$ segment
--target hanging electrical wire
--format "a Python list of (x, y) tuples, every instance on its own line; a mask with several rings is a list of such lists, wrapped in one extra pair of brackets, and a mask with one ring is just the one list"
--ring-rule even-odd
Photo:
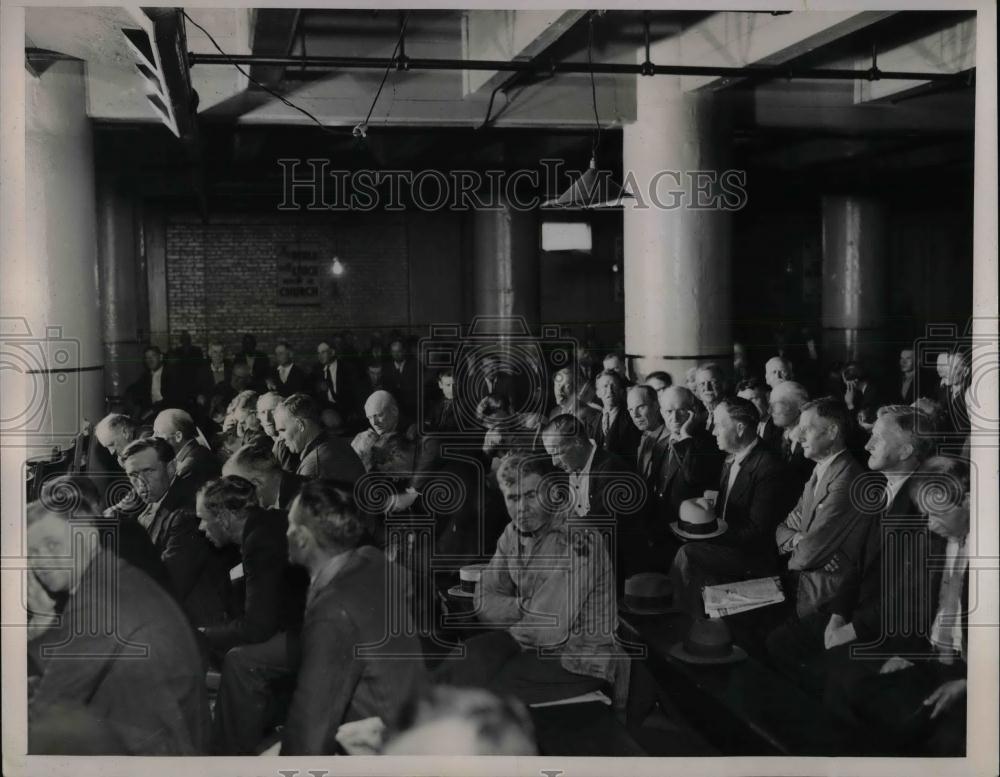
[(600, 144), (601, 134), (601, 125), (598, 112), (595, 78), (592, 58), (594, 27), (594, 19), (597, 12), (592, 12), (588, 19), (588, 66), (591, 84), (592, 100), (596, 129), (594, 141), (592, 147), (592, 157), (596, 158), (597, 152)]
[(409, 11), (403, 15), (403, 16), (397, 41), (378, 88), (367, 114), (365, 120), (354, 127), (352, 133), (356, 137), (366, 138), (367, 132), (368, 124), (386, 81), (402, 45), (409, 16)]
[(182, 15), (188, 22), (205, 34), (210, 42), (221, 55), (229, 60), (231, 65), (237, 69), (247, 80), (291, 108), (305, 115), (321, 128), (325, 132), (332, 135), (339, 135), (328, 127), (313, 114), (304, 108), (297, 105), (280, 94), (259, 81), (251, 77), (249, 73), (233, 60), (228, 53), (224, 51), (212, 35), (201, 25), (193, 19), (182, 7), (181, 10)]

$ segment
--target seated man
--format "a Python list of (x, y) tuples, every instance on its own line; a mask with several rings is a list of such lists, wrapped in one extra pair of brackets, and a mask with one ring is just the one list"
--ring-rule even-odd
[(705, 490), (717, 488), (723, 457), (714, 439), (705, 429), (697, 412), (697, 399), (690, 390), (682, 386), (671, 386), (659, 394), (660, 411), (668, 431), (667, 449), (661, 460), (660, 468), (654, 477), (653, 508), (650, 512), (651, 521), (646, 530), (654, 544), (674, 547), (668, 527), (670, 523), (677, 521), (680, 504), (686, 499), (702, 496)]
[(221, 557), (213, 551), (206, 539), (198, 530), (198, 522), (193, 510), (193, 498), (176, 498), (172, 495), (175, 470), (173, 449), (162, 439), (150, 438), (134, 441), (123, 452), (125, 470), (136, 493), (146, 506), (137, 518), (139, 524), (147, 531), (169, 574), (173, 592), (195, 625), (206, 625), (220, 620), (225, 616), (226, 574)]
[(614, 578), (602, 537), (567, 509), (553, 506), (559, 478), (546, 459), (514, 452), (504, 459), (497, 476), (512, 521), (499, 539), (496, 552), (482, 575), (475, 594), (476, 609), (482, 622), (505, 630), (477, 636), (465, 642), (466, 658), (448, 658), (439, 666), (437, 679), (447, 684), (485, 687), (504, 695), (511, 694), (530, 704), (567, 698), (616, 685), (623, 679), (615, 659), (621, 653), (614, 636), (617, 618)]
[(200, 444), (198, 437), (198, 430), (192, 418), (185, 410), (169, 409), (160, 412), (156, 417), (153, 424), (153, 436), (167, 442), (174, 451), (173, 463), (177, 480), (175, 490), (183, 491), (184, 498), (193, 503), (194, 494), (205, 482), (218, 476), (220, 469), (218, 461), (208, 448)]
[(694, 617), (704, 617), (701, 586), (757, 578), (777, 573), (778, 569), (774, 538), (775, 527), (794, 504), (797, 495), (787, 478), (785, 467), (773, 453), (766, 449), (756, 434), (759, 418), (756, 408), (747, 400), (734, 398), (721, 401), (716, 407), (713, 432), (721, 451), (728, 454), (719, 483), (714, 513), (728, 524), (727, 531), (716, 539), (687, 543), (678, 550), (671, 569), (676, 604), (681, 605)]
[(583, 397), (584, 390), (588, 385), (586, 380), (578, 371), (567, 366), (557, 371), (553, 377), (553, 393), (556, 405), (549, 413), (549, 420), (564, 414), (576, 416), (586, 428), (589, 436), (593, 438), (597, 433), (601, 420), (601, 413), (587, 403)]
[(769, 407), (772, 420), (780, 433), (778, 437), (772, 438), (772, 451), (779, 455), (787, 466), (798, 488), (803, 487), (812, 474), (815, 463), (804, 455), (802, 446), (795, 431), (798, 424), (802, 408), (809, 399), (808, 392), (801, 384), (788, 380), (784, 380), (770, 390)]
[[(97, 515), (97, 505), (82, 499), (74, 514), (59, 511), (56, 504), (31, 503), (27, 509), (29, 651), (40, 656), (42, 675), (30, 692), (28, 703), (28, 754), (145, 755), (194, 755), (207, 753), (209, 714), (203, 665), (190, 624), (174, 600), (151, 579), (103, 545), (98, 527), (78, 519), (83, 515)], [(54, 597), (69, 597), (59, 620), (54, 622)], [(109, 610), (107, 596), (114, 594), (114, 606)]]
[(308, 479), (324, 478), (353, 483), (364, 474), (364, 467), (361, 460), (345, 439), (327, 434), (322, 424), (319, 407), (311, 397), (302, 392), (288, 397), (275, 409), (274, 418), (276, 428), (291, 451), (299, 456), (299, 463), (296, 474)]
[(967, 667), (968, 590), (969, 466), (959, 458), (935, 457), (925, 462), (918, 474), (901, 485), (916, 513), (929, 515), (927, 526), (933, 541), (896, 546), (896, 555), (905, 548), (907, 557), (895, 559), (901, 574), (889, 596), (900, 621), (883, 625), (874, 641), (858, 633), (858, 639), (872, 647), (868, 652), (862, 643), (853, 654), (849, 643), (828, 648), (830, 655), (827, 694), (828, 703), (834, 710), (878, 732), (889, 750), (909, 755), (958, 756), (965, 755)]
[(647, 542), (643, 522), (645, 504), (642, 485), (631, 464), (618, 456), (598, 447), (595, 441), (588, 438), (576, 417), (565, 415), (553, 419), (543, 430), (542, 443), (554, 466), (569, 475), (571, 510), (574, 517), (604, 519), (613, 525), (616, 549), (614, 553), (615, 577), (619, 586), (624, 585), (624, 579), (637, 571), (642, 571), (647, 562)]
[(635, 461), (636, 452), (640, 441), (641, 433), (632, 422), (626, 408), (626, 399), (625, 380), (620, 373), (612, 370), (606, 370), (597, 377), (595, 385), (598, 398), (602, 406), (602, 414), (593, 439), (599, 447), (628, 461)]
[(781, 450), (783, 430), (776, 426), (770, 412), (770, 388), (758, 378), (751, 378), (740, 382), (737, 386), (737, 397), (750, 401), (758, 411), (760, 419), (756, 433), (766, 447), (779, 455)]
[(788, 569), (797, 576), (796, 612), (799, 618), (804, 618), (828, 604), (842, 584), (849, 583), (857, 573), (857, 564), (872, 517), (860, 511), (858, 501), (854, 496), (855, 481), (863, 475), (864, 469), (846, 449), (847, 438), (852, 422), (843, 403), (827, 396), (804, 404), (797, 429), (804, 454), (817, 464), (796, 505), (775, 531), (778, 554), (788, 557)]
[(264, 430), (257, 411), (259, 399), (258, 393), (252, 390), (245, 390), (237, 395), (232, 401), (232, 411), (224, 425), (224, 430), (231, 424), (241, 445), (258, 445), (270, 450), (273, 446), (272, 440)]
[(222, 663), (222, 672), (214, 720), (213, 753), (229, 755), (253, 754), (266, 723), (266, 713), (274, 683), (293, 676), (308, 580), (302, 568), (290, 566), (288, 559), (287, 515), (284, 511), (260, 508), (254, 484), (238, 476), (227, 476), (207, 484), (197, 495), (197, 511), (201, 528), (216, 547), (237, 546), (241, 563), (230, 572), (238, 614), (227, 621), (200, 629), (215, 661)]
[[(894, 612), (902, 620), (893, 626), (892, 632), (904, 632), (920, 621), (920, 614), (913, 609), (918, 598), (915, 577), (923, 572), (925, 566), (910, 555), (900, 555), (913, 545), (923, 544), (926, 519), (910, 499), (907, 484), (931, 450), (931, 443), (920, 431), (919, 411), (900, 406), (888, 406), (880, 409), (867, 449), (873, 487), (858, 491), (859, 507), (863, 498), (868, 502), (863, 543), (851, 554), (836, 553), (830, 564), (834, 571), (850, 571), (850, 575), (837, 590), (834, 597), (812, 614), (793, 621), (773, 632), (768, 639), (768, 648), (776, 664), (807, 686), (819, 686), (828, 667), (824, 651), (847, 643), (878, 644), (894, 636), (887, 632), (887, 614)], [(901, 584), (910, 587), (908, 592), (900, 590)], [(893, 608), (885, 609), (888, 601), (895, 603)]]
[(158, 412), (164, 408), (176, 406), (183, 393), (183, 386), (178, 385), (177, 375), (172, 366), (166, 364), (162, 352), (158, 346), (150, 345), (144, 349), (144, 369), (141, 377), (125, 390), (128, 401), (133, 410), (132, 414), (146, 423)]
[[(139, 427), (128, 415), (112, 413), (103, 418), (95, 427), (95, 434), (98, 441), (121, 467), (121, 454), (130, 443), (139, 437)], [(144, 505), (129, 487), (115, 504), (106, 504), (104, 512), (110, 517), (124, 515), (133, 517), (143, 510)], [(105, 493), (111, 493), (116, 484), (110, 483)]]
[(275, 366), (268, 375), (267, 384), (269, 390), (276, 391), (283, 397), (289, 397), (294, 394), (307, 391), (309, 387), (308, 374), (294, 362), (294, 354), (288, 342), (279, 342), (274, 350), (275, 360)]
[(284, 399), (276, 392), (267, 392), (259, 395), (256, 408), (257, 417), (264, 432), (272, 441), (272, 453), (283, 470), (294, 473), (298, 467), (299, 459), (298, 455), (291, 452), (288, 448), (283, 438), (278, 432), (274, 422), (274, 412)]
[[(382, 551), (370, 546), (357, 546), (364, 530), (349, 495), (325, 481), (308, 482), (291, 506), (288, 537), (290, 561), (305, 567), (311, 577), (302, 632), (302, 655), (296, 687), (283, 734), (281, 755), (335, 754), (339, 749), (335, 739), (338, 727), (345, 722), (378, 716), (388, 728), (395, 728), (402, 706), (424, 686), (426, 671), (407, 605), (408, 597), (399, 572), (392, 572)], [(399, 631), (389, 629), (390, 622), (400, 622)], [(401, 585), (400, 589), (389, 591), (390, 584)]]
[(399, 432), (411, 439), (416, 438), (416, 427), (407, 421), (401, 419), (399, 407), (391, 392), (378, 389), (367, 398), (364, 407), (365, 414), (371, 428), (358, 433), (353, 439), (350, 444), (361, 460), (366, 472), (372, 469), (372, 452), (382, 439)]
[(707, 431), (711, 433), (714, 425), (714, 408), (729, 394), (729, 385), (722, 367), (715, 363), (699, 365), (696, 375), (696, 395), (706, 409), (707, 413), (705, 426)]
[(209, 343), (208, 350), (208, 359), (198, 366), (195, 375), (196, 402), (201, 407), (208, 407), (211, 397), (216, 394), (225, 395), (228, 391), (232, 376), (232, 363), (226, 358), (224, 345), (214, 341)]
[(430, 409), (425, 420), (425, 431), (429, 433), (444, 433), (455, 432), (459, 430), (459, 424), (456, 416), (454, 392), (454, 371), (449, 368), (440, 370), (438, 375), (437, 384), (442, 396)]
[(282, 469), (270, 451), (259, 446), (243, 445), (224, 464), (222, 470), (223, 476), (238, 476), (247, 480), (254, 484), (259, 502), (264, 509), (288, 511), (292, 501), (298, 494), (307, 479)]

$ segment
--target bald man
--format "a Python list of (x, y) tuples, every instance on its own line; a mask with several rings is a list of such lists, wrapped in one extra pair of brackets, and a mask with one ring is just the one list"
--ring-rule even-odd
[(796, 382), (788, 380), (781, 383), (771, 390), (769, 407), (774, 424), (782, 433), (779, 446), (772, 448), (772, 452), (778, 453), (789, 469), (790, 476), (795, 478), (798, 487), (802, 488), (811, 476), (815, 463), (804, 455), (803, 449), (797, 438), (795, 430), (799, 422), (802, 407), (810, 398), (804, 386)]
[(370, 428), (357, 434), (352, 441), (351, 445), (363, 463), (366, 471), (372, 471), (372, 452), (379, 443), (397, 432), (402, 433), (410, 439), (415, 439), (415, 428), (401, 419), (399, 407), (392, 394), (385, 390), (377, 390), (371, 394), (365, 402), (364, 409)]
[(791, 362), (780, 356), (774, 356), (765, 363), (765, 382), (773, 389), (782, 382), (792, 380), (794, 376)]
[(220, 463), (209, 449), (199, 442), (199, 432), (191, 416), (186, 411), (177, 409), (168, 409), (160, 412), (156, 417), (153, 424), (153, 436), (165, 440), (174, 451), (174, 461), (176, 469), (177, 488), (187, 497), (193, 500), (195, 492), (207, 481), (218, 477), (220, 473)]

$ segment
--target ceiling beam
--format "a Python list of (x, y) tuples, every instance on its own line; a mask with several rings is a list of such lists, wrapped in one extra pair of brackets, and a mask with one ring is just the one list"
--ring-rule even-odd
[[(972, 17), (905, 44), (883, 52), (877, 51), (877, 65), (880, 70), (901, 70), (942, 74), (958, 74), (975, 68), (976, 44), (976, 18)], [(871, 103), (899, 98), (909, 93), (925, 88), (930, 82), (926, 81), (891, 81), (876, 80), (855, 82), (854, 99), (855, 104)], [(871, 58), (854, 60), (847, 66), (858, 67), (871, 66)]]
[[(717, 13), (689, 27), (678, 35), (654, 43), (650, 49), (650, 60), (657, 65), (680, 65), (718, 67), (775, 66), (784, 64), (856, 32), (891, 15), (891, 11), (810, 11), (773, 15), (768, 13), (726, 12)], [(744, 79), (706, 75), (681, 77), (681, 86), (686, 91), (729, 87)], [(640, 62), (644, 52), (640, 49), (638, 53)]]
[[(257, 8), (251, 48), (253, 54), (267, 56), (284, 56), (289, 54), (299, 25), (300, 9), (291, 9)], [(251, 78), (271, 88), (278, 86), (283, 80), (285, 66), (253, 65), (250, 70)]]
[[(583, 10), (555, 10), (535, 11), (513, 10), (471, 10), (465, 12), (462, 22), (462, 59), (529, 61), (536, 58), (552, 45), (587, 13)], [(464, 95), (484, 91), (489, 92), (510, 78), (503, 73), (496, 71), (465, 71), (463, 83)]]

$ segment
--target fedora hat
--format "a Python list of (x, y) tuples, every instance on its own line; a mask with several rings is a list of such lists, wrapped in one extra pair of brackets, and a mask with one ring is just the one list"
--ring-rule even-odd
[(717, 518), (714, 512), (704, 498), (686, 499), (680, 504), (679, 515), (679, 520), (670, 524), (671, 531), (679, 537), (690, 540), (702, 540), (717, 537), (723, 534), (728, 527), (725, 521)]
[(747, 657), (746, 651), (733, 643), (729, 627), (722, 618), (710, 618), (708, 619), (697, 619), (692, 622), (687, 635), (683, 641), (675, 644), (670, 649), (670, 655), (687, 663), (708, 665), (733, 663), (743, 660)]
[(673, 590), (669, 577), (660, 573), (647, 572), (636, 574), (626, 579), (624, 586), (624, 595), (619, 608), (631, 614), (661, 614), (673, 611), (671, 606)]

